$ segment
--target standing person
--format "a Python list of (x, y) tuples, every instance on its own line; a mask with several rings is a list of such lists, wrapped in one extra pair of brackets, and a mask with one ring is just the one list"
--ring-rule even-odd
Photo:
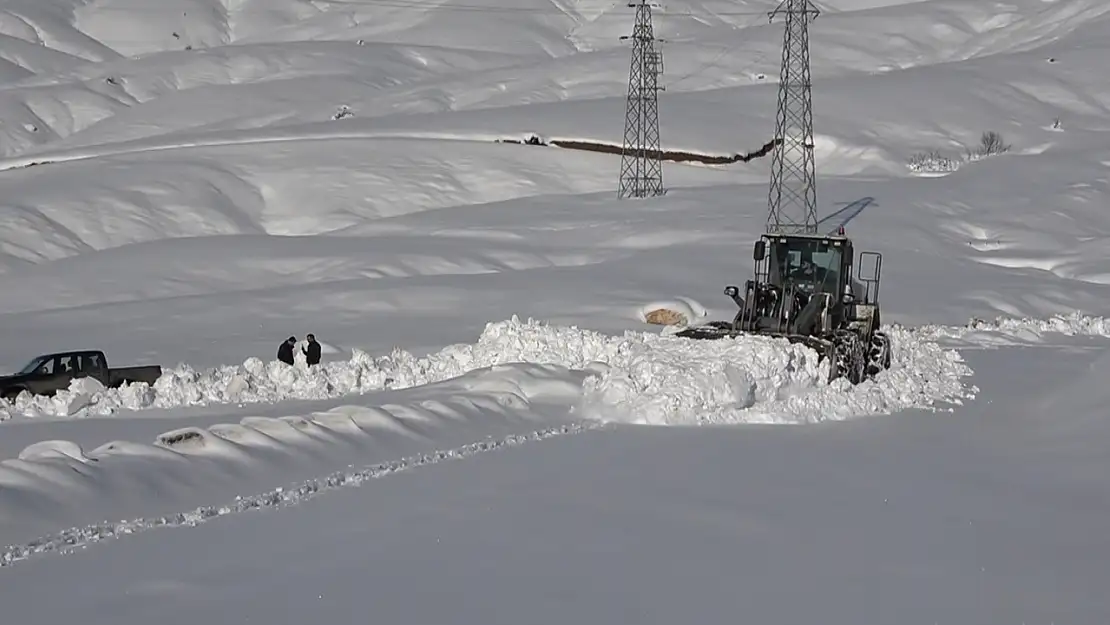
[(309, 366), (311, 366), (319, 364), (321, 357), (321, 345), (316, 340), (314, 334), (309, 333), (307, 337), (308, 344), (306, 348), (302, 350), (306, 357), (306, 361)]
[(289, 365), (293, 365), (294, 361), (293, 350), (296, 343), (296, 338), (293, 335), (281, 344), (278, 350), (277, 359)]

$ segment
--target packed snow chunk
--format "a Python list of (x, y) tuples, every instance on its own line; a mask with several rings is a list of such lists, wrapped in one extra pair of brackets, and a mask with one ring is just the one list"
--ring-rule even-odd
[(820, 362), (816, 352), (799, 344), (792, 344), (786, 340), (754, 336), (701, 341), (676, 337), (645, 334), (640, 336), (627, 335), (607, 361), (608, 369), (598, 377), (588, 379), (584, 387), (583, 410), (592, 417), (633, 423), (670, 425), (698, 423), (706, 415), (723, 410), (745, 410), (757, 404), (777, 400), (783, 388), (812, 388), (822, 385), (828, 376), (828, 362)]
[(927, 325), (916, 329), (917, 335), (934, 340), (949, 339), (959, 343), (973, 344), (979, 346), (1042, 343), (1046, 334), (1060, 334), (1068, 336), (1110, 337), (1110, 319), (1087, 315), (1077, 311), (1066, 314), (1058, 314), (1048, 318), (1027, 318), (999, 317), (992, 321), (974, 318), (964, 326)]
[(844, 419), (873, 414), (889, 414), (912, 408), (935, 409), (938, 403), (961, 405), (964, 399), (973, 399), (978, 391), (977, 387), (964, 382), (973, 373), (956, 350), (943, 348), (929, 338), (928, 334), (897, 327), (886, 327), (886, 331), (892, 342), (892, 364), (890, 369), (879, 373), (872, 379), (854, 386), (844, 379), (806, 389), (782, 389), (781, 396), (774, 401), (759, 404), (743, 411), (727, 406), (704, 415), (702, 422), (802, 423)]
[(58, 391), (53, 397), (37, 396), (26, 393), (19, 395), (9, 411), (16, 414), (80, 417), (86, 416), (112, 414), (134, 391), (127, 390), (114, 393), (105, 393), (106, 389), (97, 379), (89, 377), (72, 379), (68, 388)]
[[(79, 377), (71, 381), (69, 387), (58, 392), (51, 397), (22, 393), (13, 404), (3, 405), (0, 410), (7, 410), (10, 414), (58, 416), (81, 417), (110, 415), (118, 412), (122, 409), (137, 410), (153, 404), (153, 391), (148, 383), (125, 384), (115, 389), (109, 389), (92, 377)], [(7, 403), (0, 400), (0, 405)]]
[(947, 350), (907, 329), (891, 328), (892, 366), (872, 379), (854, 386), (842, 378), (828, 384), (828, 361), (820, 362), (817, 352), (781, 339), (753, 336), (703, 341), (667, 336), (644, 335), (640, 341), (629, 341), (603, 372), (586, 382), (582, 410), (589, 417), (632, 423), (664, 425), (758, 423), (808, 423), (877, 414), (887, 414), (910, 408), (930, 408), (941, 402), (956, 403), (973, 396), (977, 389), (962, 381), (972, 373), (955, 350)]
[(1048, 319), (1014, 318), (999, 318), (992, 322), (988, 322), (981, 320), (972, 320), (968, 327), (975, 330), (983, 330), (1017, 334), (1030, 333), (1038, 336), (1049, 333), (1056, 333), (1072, 336), (1110, 336), (1110, 321), (1103, 317), (1093, 317), (1077, 311), (1066, 315), (1056, 315)]

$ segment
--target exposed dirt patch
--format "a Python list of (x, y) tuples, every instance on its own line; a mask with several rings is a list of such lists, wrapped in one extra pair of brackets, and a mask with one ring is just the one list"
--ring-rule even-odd
[[(782, 142), (778, 140), (771, 140), (757, 150), (743, 154), (738, 153), (730, 156), (701, 154), (692, 152), (667, 150), (648, 150), (648, 157), (656, 159), (675, 162), (694, 162), (712, 165), (730, 164), (740, 162), (747, 162), (768, 155), (777, 144)], [(526, 139), (498, 139), (497, 143), (510, 143), (546, 147), (556, 147), (619, 155), (623, 152), (623, 146), (596, 142), (577, 140), (560, 140), (556, 139), (545, 141), (534, 135)]]
[(662, 308), (648, 312), (645, 316), (645, 321), (650, 324), (671, 326), (680, 325), (684, 326), (688, 325), (689, 321), (684, 314), (668, 309)]

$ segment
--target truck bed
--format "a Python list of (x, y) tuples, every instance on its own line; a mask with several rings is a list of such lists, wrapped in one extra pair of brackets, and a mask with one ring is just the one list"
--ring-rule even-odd
[(109, 368), (109, 386), (113, 387), (117, 387), (125, 383), (129, 383), (144, 382), (152, 386), (162, 376), (162, 368), (157, 365), (142, 365), (137, 366), (113, 368)]

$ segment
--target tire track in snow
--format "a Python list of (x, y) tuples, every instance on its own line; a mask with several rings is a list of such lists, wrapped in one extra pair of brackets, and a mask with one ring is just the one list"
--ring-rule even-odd
[(515, 434), (500, 439), (477, 442), (450, 449), (424, 453), (366, 467), (352, 471), (338, 471), (323, 477), (310, 479), (287, 487), (281, 487), (262, 493), (245, 497), (237, 497), (230, 503), (220, 506), (203, 506), (187, 511), (166, 516), (107, 522), (72, 528), (25, 543), (6, 547), (0, 557), (0, 568), (10, 567), (33, 558), (50, 554), (69, 555), (95, 544), (162, 528), (194, 527), (212, 520), (253, 510), (282, 508), (301, 504), (327, 492), (345, 488), (361, 486), (371, 480), (422, 467), (465, 458), (501, 449), (556, 437), (581, 433), (603, 427), (603, 423), (577, 423), (538, 430), (527, 434)]

